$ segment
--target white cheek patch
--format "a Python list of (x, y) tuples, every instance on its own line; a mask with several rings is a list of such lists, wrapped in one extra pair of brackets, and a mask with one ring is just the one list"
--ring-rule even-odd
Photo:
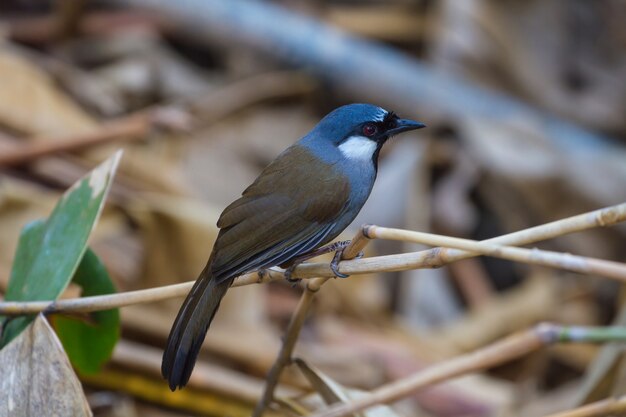
[(346, 158), (353, 160), (366, 161), (371, 161), (374, 154), (377, 148), (377, 143), (363, 136), (352, 136), (347, 139), (337, 147)]

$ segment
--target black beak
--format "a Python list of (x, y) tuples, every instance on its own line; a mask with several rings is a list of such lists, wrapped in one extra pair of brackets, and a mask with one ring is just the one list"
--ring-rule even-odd
[(397, 119), (393, 128), (388, 130), (387, 132), (390, 136), (393, 135), (412, 130), (414, 130), (426, 127), (426, 125), (422, 123), (407, 119)]

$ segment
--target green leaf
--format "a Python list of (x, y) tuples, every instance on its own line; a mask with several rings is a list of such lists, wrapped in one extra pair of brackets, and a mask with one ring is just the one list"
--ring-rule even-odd
[[(59, 337), (72, 364), (80, 372), (86, 374), (93, 374), (98, 372), (103, 364), (109, 359), (119, 338), (120, 330), (120, 323), (119, 308), (91, 313), (87, 322), (78, 318), (58, 315), (54, 317), (53, 324)], [(107, 271), (99, 259), (89, 248), (81, 261), (72, 281), (83, 288), (82, 296), (90, 296), (114, 293), (116, 291)]]
[[(76, 183), (63, 195), (46, 221), (35, 222), (25, 227), (20, 236), (5, 300), (10, 301), (55, 300), (66, 288), (85, 253), (88, 238), (100, 214), (115, 171), (121, 157), (121, 151), (118, 152)], [(34, 319), (30, 316), (16, 318), (4, 323), (0, 347), (5, 345), (19, 334)]]

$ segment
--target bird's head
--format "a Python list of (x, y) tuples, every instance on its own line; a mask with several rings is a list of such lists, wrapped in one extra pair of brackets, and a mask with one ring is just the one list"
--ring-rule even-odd
[(425, 127), (423, 123), (407, 119), (402, 119), (392, 112), (370, 104), (349, 104), (335, 109), (321, 120), (312, 132), (318, 140), (330, 141), (342, 153), (345, 158), (352, 160), (376, 160), (378, 153), (385, 142), (391, 137), (400, 133)]

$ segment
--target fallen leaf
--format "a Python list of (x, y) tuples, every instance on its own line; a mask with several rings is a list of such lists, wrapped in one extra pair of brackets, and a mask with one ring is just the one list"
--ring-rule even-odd
[(17, 54), (12, 52), (9, 47), (0, 47), (0, 123), (18, 131), (48, 138), (58, 135), (73, 133), (83, 133), (96, 128), (96, 122), (92, 119), (78, 106), (55, 86), (51, 78), (34, 64)]
[(0, 352), (0, 417), (63, 416), (79, 417), (92, 415), (81, 385), (72, 368), (59, 340), (43, 316), (39, 315), (30, 326)]
[[(327, 405), (339, 402), (349, 402), (368, 394), (361, 390), (352, 389), (344, 387), (322, 372), (318, 369), (310, 365), (305, 360), (295, 357), (294, 361), (310, 384), (323, 399)], [(384, 405), (378, 405), (354, 416), (360, 417), (401, 417), (391, 407)]]

